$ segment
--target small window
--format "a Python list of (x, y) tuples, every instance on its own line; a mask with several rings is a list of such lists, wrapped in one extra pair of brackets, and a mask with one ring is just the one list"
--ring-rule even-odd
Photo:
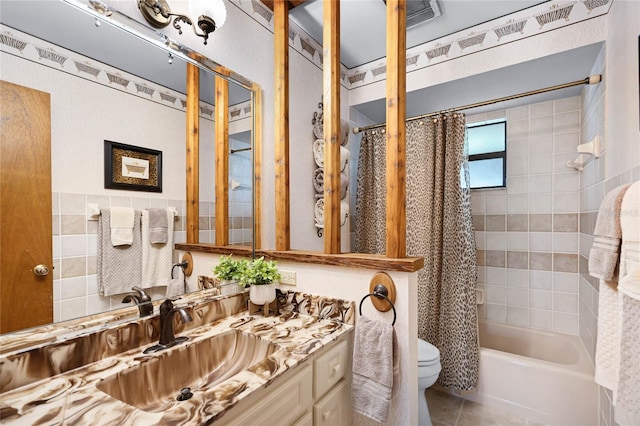
[(467, 133), (469, 153), (468, 161), (469, 165), (470, 185), (471, 189), (494, 188), (505, 187), (506, 165), (506, 121), (500, 121), (487, 124), (471, 125), (467, 125)]

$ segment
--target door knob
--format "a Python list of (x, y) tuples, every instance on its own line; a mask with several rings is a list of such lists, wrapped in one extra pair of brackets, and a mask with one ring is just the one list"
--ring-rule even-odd
[(49, 269), (46, 265), (42, 264), (38, 264), (40, 265), (36, 265), (33, 270), (33, 273), (38, 276), (45, 276), (49, 274)]

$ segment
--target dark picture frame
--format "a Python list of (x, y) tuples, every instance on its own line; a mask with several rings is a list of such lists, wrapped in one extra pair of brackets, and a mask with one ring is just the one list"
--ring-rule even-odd
[(155, 150), (106, 140), (104, 140), (104, 187), (107, 189), (116, 189), (151, 192), (162, 192), (162, 151)]

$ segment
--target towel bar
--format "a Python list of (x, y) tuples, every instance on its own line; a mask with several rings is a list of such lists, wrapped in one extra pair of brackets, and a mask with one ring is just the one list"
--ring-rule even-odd
[[(100, 215), (100, 208), (98, 204), (90, 203), (88, 204), (87, 205), (87, 220), (90, 221), (98, 221), (98, 219)], [(169, 206), (167, 209), (170, 210), (174, 213), (174, 217), (178, 216), (177, 208)]]

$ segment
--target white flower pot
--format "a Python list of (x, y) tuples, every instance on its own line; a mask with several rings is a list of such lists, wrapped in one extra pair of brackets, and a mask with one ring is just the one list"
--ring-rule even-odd
[(276, 297), (276, 287), (275, 282), (267, 285), (252, 285), (250, 288), (250, 299), (253, 304), (258, 305), (263, 305), (271, 303)]
[(221, 280), (220, 284), (221, 294), (224, 295), (231, 295), (239, 292), (240, 288), (237, 280)]

